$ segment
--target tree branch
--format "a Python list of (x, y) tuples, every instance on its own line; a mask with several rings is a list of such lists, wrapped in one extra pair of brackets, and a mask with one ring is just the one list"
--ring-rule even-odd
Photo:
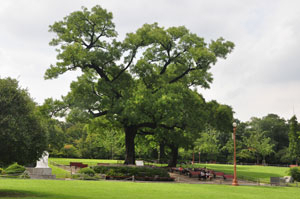
[(100, 75), (100, 77), (105, 79), (105, 80), (109, 82), (110, 80), (106, 74), (104, 73), (103, 69), (93, 64), (89, 65), (88, 66), (88, 67), (93, 69), (97, 71), (96, 72)]
[(175, 82), (179, 80), (189, 73), (191, 71), (196, 70), (196, 68), (188, 68), (187, 70), (180, 75), (173, 79), (174, 80), (169, 81), (170, 84)]
[(125, 72), (129, 67), (131, 65), (136, 54), (136, 49), (134, 49), (132, 53), (132, 55), (129, 62), (128, 62), (127, 66), (120, 71), (117, 75), (117, 76), (113, 78), (112, 82), (119, 78), (123, 72)]
[(156, 123), (146, 122), (144, 123), (142, 123), (135, 126), (138, 128), (146, 127), (154, 129), (157, 127)]
[(88, 112), (94, 116), (92, 117), (99, 117), (107, 114), (108, 112), (109, 111), (98, 112), (100, 113), (95, 113), (90, 109), (88, 109)]
[(154, 135), (154, 132), (148, 132), (141, 130), (139, 130), (137, 134), (142, 135)]

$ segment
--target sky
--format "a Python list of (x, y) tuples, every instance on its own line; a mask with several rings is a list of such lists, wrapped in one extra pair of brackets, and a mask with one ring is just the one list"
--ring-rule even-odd
[(48, 67), (56, 62), (56, 49), (48, 44), (55, 34), (48, 32), (49, 26), (74, 11), (81, 10), (82, 6), (89, 8), (99, 5), (113, 13), (114, 22), (121, 41), (128, 32), (133, 32), (144, 24), (156, 22), (161, 26), (167, 27), (184, 25), (192, 32), (203, 38), (208, 42), (222, 37), (235, 43), (235, 50), (224, 60), (220, 59), (211, 69), (214, 79), (210, 89), (205, 90), (200, 88), (197, 90), (208, 100), (216, 100), (220, 103), (230, 105), (235, 113), (234, 117), (242, 121), (247, 121), (252, 117), (263, 117), (270, 113), (274, 113), (286, 119), (290, 119), (294, 113), (300, 119), (300, 69), (299, 65), (300, 49), (300, 1), (295, 0), (158, 0), (37, 0), (0, 0), (0, 74), (1, 78), (9, 77), (16, 78), (22, 88), (26, 88), (32, 97), (37, 103), (42, 104), (45, 98), (51, 98), (59, 99), (69, 91), (70, 82), (76, 79), (78, 73), (74, 72), (67, 73), (54, 80), (44, 80), (44, 73)]

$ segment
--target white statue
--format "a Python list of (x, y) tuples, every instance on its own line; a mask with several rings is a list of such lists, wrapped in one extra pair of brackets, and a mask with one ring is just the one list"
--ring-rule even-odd
[(49, 168), (48, 164), (48, 160), (49, 154), (47, 151), (44, 151), (42, 157), (38, 160), (35, 168)]

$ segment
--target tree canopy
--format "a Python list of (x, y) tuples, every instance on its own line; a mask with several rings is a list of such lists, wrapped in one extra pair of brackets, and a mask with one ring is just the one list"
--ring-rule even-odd
[(31, 164), (33, 163), (42, 156), (43, 151), (47, 149), (46, 136), (45, 132), (37, 115), (36, 110), (36, 106), (26, 90), (19, 88), (17, 80), (9, 78), (4, 79), (0, 79), (0, 158), (0, 165), (7, 165), (14, 162), (18, 162), (20, 164)]
[(44, 75), (46, 79), (56, 78), (66, 72), (78, 69), (82, 70), (82, 75), (71, 84), (71, 92), (63, 99), (69, 107), (76, 107), (93, 117), (103, 117), (112, 122), (117, 123), (125, 132), (126, 153), (125, 164), (135, 164), (134, 138), (139, 133), (144, 134), (153, 133), (153, 129), (162, 128), (175, 131), (179, 129), (183, 132), (190, 131), (201, 118), (201, 100), (191, 88), (198, 86), (208, 88), (212, 80), (212, 75), (208, 70), (216, 63), (218, 58), (224, 58), (233, 50), (234, 44), (222, 38), (206, 43), (204, 39), (191, 32), (183, 26), (166, 28), (160, 27), (157, 23), (151, 24), (145, 24), (135, 32), (127, 34), (123, 41), (117, 41), (117, 34), (112, 18), (112, 14), (99, 6), (95, 6), (90, 11), (86, 8), (72, 13), (50, 26), (50, 31), (55, 33), (56, 37), (49, 44), (57, 47), (57, 63), (49, 68)]

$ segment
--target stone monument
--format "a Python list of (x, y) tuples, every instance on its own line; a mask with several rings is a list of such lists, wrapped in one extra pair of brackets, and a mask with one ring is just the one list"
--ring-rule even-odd
[(41, 158), (37, 161), (36, 166), (35, 168), (26, 168), (27, 171), (30, 177), (30, 178), (35, 179), (55, 179), (55, 175), (52, 175), (52, 170), (48, 165), (48, 161), (49, 153), (46, 151), (45, 150)]
[(35, 169), (36, 168), (49, 168), (48, 163), (49, 153), (46, 151), (44, 151), (43, 156), (37, 161)]

